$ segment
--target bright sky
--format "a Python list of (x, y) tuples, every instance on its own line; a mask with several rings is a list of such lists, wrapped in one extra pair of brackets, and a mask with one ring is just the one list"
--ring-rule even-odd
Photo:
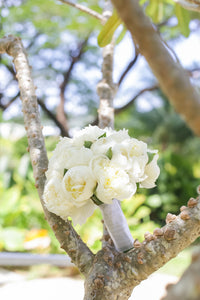
[[(148, 86), (151, 86), (153, 78), (150, 70), (148, 70), (146, 61), (142, 58), (137, 63), (133, 70), (129, 72), (126, 78), (126, 82), (123, 87), (123, 90), (119, 91), (116, 98), (115, 102), (116, 106), (120, 106), (121, 102), (125, 103), (135, 95), (140, 90)], [(200, 36), (196, 33), (192, 33), (188, 38), (181, 36), (178, 41), (171, 41), (170, 45), (176, 53), (183, 67), (190, 69), (194, 67), (200, 67)], [(124, 68), (133, 57), (134, 55), (134, 51), (130, 37), (127, 35), (124, 43), (119, 44), (116, 48), (115, 55), (116, 57), (115, 62), (115, 66), (114, 79), (117, 80)], [(146, 93), (138, 98), (140, 107), (140, 109), (144, 110), (148, 110), (152, 108), (151, 104)], [(159, 100), (155, 96), (153, 105), (159, 105)], [(148, 78), (152, 80), (149, 83), (144, 80)], [(199, 79), (199, 86), (200, 84), (200, 76)], [(117, 58), (120, 57), (120, 59)]]

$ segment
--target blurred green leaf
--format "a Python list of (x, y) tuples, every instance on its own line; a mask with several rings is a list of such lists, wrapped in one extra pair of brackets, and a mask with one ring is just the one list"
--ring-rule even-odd
[(148, 197), (146, 202), (147, 204), (148, 205), (153, 208), (156, 208), (161, 206), (162, 202), (160, 196), (157, 194), (153, 195), (152, 195)]
[(175, 11), (178, 21), (178, 25), (179, 23), (181, 33), (186, 37), (188, 37), (190, 33), (189, 22), (190, 24), (190, 15), (188, 11), (178, 4), (177, 3), (175, 7)]
[(135, 214), (134, 213), (134, 217), (140, 220), (141, 219), (146, 218), (144, 217), (149, 216), (151, 211), (150, 208), (147, 207), (143, 205), (144, 206), (139, 207)]
[(98, 36), (98, 44), (100, 47), (104, 47), (110, 43), (112, 39), (114, 33), (118, 27), (122, 22), (117, 13), (115, 9), (112, 15), (108, 20), (104, 26), (103, 27), (101, 31)]
[(163, 0), (150, 0), (148, 5), (146, 9), (146, 13), (152, 18), (153, 22), (158, 23), (162, 21), (164, 17), (164, 4)]
[(6, 193), (4, 193), (3, 189), (0, 189), (0, 215), (4, 215), (8, 214), (13, 210), (14, 210), (16, 206), (21, 193), (21, 191), (19, 187), (18, 186), (14, 186), (6, 191)]
[(8, 251), (20, 251), (24, 250), (23, 243), (24, 243), (25, 235), (26, 230), (19, 229), (15, 227), (7, 227), (9, 228), (0, 229), (0, 242), (1, 246)]
[(127, 218), (134, 216), (134, 214), (139, 207), (145, 202), (146, 198), (145, 196), (140, 194), (137, 194), (135, 195), (129, 199), (125, 199), (122, 203), (122, 208)]
[(111, 160), (113, 155), (112, 148), (111, 146), (107, 151), (106, 154), (107, 157)]

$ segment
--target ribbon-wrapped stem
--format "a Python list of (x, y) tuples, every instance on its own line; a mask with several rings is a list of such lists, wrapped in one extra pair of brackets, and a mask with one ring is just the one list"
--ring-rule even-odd
[(113, 199), (112, 204), (103, 204), (99, 206), (101, 210), (103, 217), (104, 222), (116, 249), (120, 252), (125, 252), (133, 248), (133, 244), (134, 240), (131, 234), (125, 217), (123, 213), (119, 202), (117, 199)]

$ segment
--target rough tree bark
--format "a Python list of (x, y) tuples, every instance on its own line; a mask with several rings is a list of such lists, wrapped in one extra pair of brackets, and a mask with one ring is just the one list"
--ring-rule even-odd
[(175, 108), (177, 112), (181, 114), (196, 135), (200, 136), (200, 120), (199, 116), (200, 112), (200, 96), (196, 89), (192, 85), (189, 77), (185, 70), (175, 61), (162, 41), (159, 34), (149, 19), (145, 14), (142, 7), (139, 4), (139, 0), (112, 0), (113, 4), (117, 10), (119, 15), (129, 31), (131, 32), (134, 42), (138, 45), (139, 51), (146, 59), (150, 66), (158, 81), (160, 86)]
[(179, 282), (175, 285), (171, 284), (167, 286), (167, 296), (162, 299), (163, 300), (181, 300), (179, 299), (186, 300), (199, 300), (200, 298), (200, 248), (198, 245), (198, 247), (194, 252), (192, 256), (192, 262), (188, 269), (185, 271)]
[[(115, 90), (115, 87), (113, 81), (113, 65), (114, 43), (114, 39), (112, 42), (103, 48), (103, 52), (102, 73), (102, 80), (98, 83), (97, 88), (97, 94), (98, 92), (100, 102), (98, 112), (98, 124), (100, 128), (102, 128), (109, 127), (114, 128), (114, 113), (113, 102)], [(112, 9), (110, 1), (105, 1), (105, 5), (103, 14), (103, 18), (106, 20), (112, 15)]]
[[(152, 273), (163, 265), (191, 243), (200, 235), (200, 197), (190, 199), (188, 203), (188, 207), (183, 207), (179, 216), (167, 215), (167, 223), (163, 228), (155, 230), (153, 234), (146, 233), (145, 240), (140, 244), (136, 239), (133, 250), (126, 253), (120, 253), (115, 250), (113, 246), (108, 244), (104, 247), (95, 256), (82, 241), (69, 222), (65, 222), (57, 216), (47, 211), (43, 204), (45, 215), (62, 247), (69, 255), (79, 269), (85, 276), (85, 284), (87, 292), (85, 299), (98, 299), (105, 300), (128, 299), (131, 294), (133, 288)], [(27, 60), (26, 54), (19, 38), (15, 38), (10, 36), (0, 40), (0, 53), (6, 52), (13, 57), (19, 83), (24, 116), (25, 127), (27, 131), (31, 159), (33, 167), (36, 184), (41, 201), (43, 205), (42, 197), (45, 180), (45, 172), (47, 168), (47, 159), (39, 116), (34, 86), (31, 78), (30, 69)]]
[(0, 39), (0, 53), (6, 53), (12, 56), (17, 74), (18, 84), (19, 82), (20, 95), (22, 102), (22, 109), (24, 116), (24, 121), (28, 139), (29, 149), (35, 181), (35, 185), (42, 203), (46, 218), (54, 232), (63, 249), (68, 253), (72, 260), (83, 273), (86, 274), (92, 263), (94, 256), (90, 250), (82, 241), (69, 222), (65, 222), (59, 217), (49, 212), (44, 205), (42, 197), (46, 178), (45, 175), (48, 165), (48, 161), (42, 133), (42, 127), (40, 121), (37, 99), (35, 93), (35, 87), (32, 80), (30, 68), (27, 60), (27, 56), (20, 39), (11, 36)]

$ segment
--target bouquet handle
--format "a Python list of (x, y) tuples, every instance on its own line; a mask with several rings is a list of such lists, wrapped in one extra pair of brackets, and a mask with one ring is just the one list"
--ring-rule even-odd
[(125, 252), (133, 248), (133, 244), (134, 240), (131, 234), (125, 217), (123, 213), (119, 202), (117, 199), (113, 199), (112, 204), (103, 204), (99, 206), (100, 209), (102, 213), (105, 225), (111, 238), (112, 239), (116, 249), (120, 252)]

